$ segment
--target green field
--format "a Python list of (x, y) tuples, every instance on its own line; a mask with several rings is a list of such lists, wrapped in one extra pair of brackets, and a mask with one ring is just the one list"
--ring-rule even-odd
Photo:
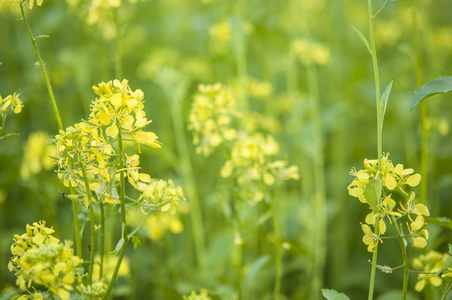
[(452, 299), (452, 138), (452, 17), (452, 0), (370, 0), (366, 1), (248, 0), (0, 0), (0, 299), (175, 299), (198, 300), (370, 299), (383, 300), (416, 299), (436, 300)]

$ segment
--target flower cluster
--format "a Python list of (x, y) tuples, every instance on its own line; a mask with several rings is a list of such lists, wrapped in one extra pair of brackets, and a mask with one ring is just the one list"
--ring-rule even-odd
[[(156, 148), (161, 148), (155, 133), (143, 130), (145, 126), (151, 122), (145, 117), (143, 94), (141, 90), (132, 91), (128, 84), (128, 80), (121, 81), (114, 80), (107, 83), (103, 82), (93, 88), (98, 97), (91, 104), (91, 113), (88, 120), (76, 124), (59, 133), (56, 137), (55, 142), (58, 152), (57, 156), (58, 174), (59, 178), (63, 180), (65, 185), (75, 187), (80, 193), (85, 195), (89, 192), (95, 191), (98, 198), (105, 202), (114, 204), (118, 202), (111, 185), (115, 178), (115, 171), (126, 171), (129, 183), (136, 188), (138, 182), (150, 183), (150, 175), (139, 172), (139, 154), (130, 155), (124, 154), (125, 169), (121, 170), (116, 169), (119, 165), (119, 160), (112, 145), (121, 133), (122, 140), (127, 135), (138, 144), (138, 151), (141, 144)], [(90, 187), (85, 187), (84, 176), (86, 176)]]
[(2, 115), (6, 113), (8, 108), (9, 106), (15, 114), (19, 114), (22, 110), (23, 105), (21, 100), (19, 98), (20, 94), (18, 94), (14, 93), (13, 95), (9, 95), (4, 98), (0, 95), (0, 103), (2, 114)]
[(56, 155), (56, 149), (54, 145), (50, 144), (49, 140), (46, 138), (46, 134), (43, 132), (35, 132), (30, 135), (26, 144), (24, 148), (24, 157), (21, 166), (20, 172), (23, 179), (29, 179), (33, 175), (39, 174), (43, 169), (48, 171), (53, 169), (54, 159), (51, 158)]
[(218, 82), (216, 85), (200, 85), (198, 93), (194, 96), (194, 100), (189, 119), (190, 120), (189, 129), (193, 131), (193, 143), (197, 145), (196, 152), (201, 153), (206, 156), (210, 155), (216, 147), (220, 145), (225, 141), (234, 140), (237, 136), (237, 131), (232, 127), (233, 118), (239, 116), (235, 109), (236, 101), (227, 88)]
[(322, 44), (308, 40), (304, 39), (296, 39), (292, 44), (292, 48), (294, 52), (298, 55), (299, 59), (303, 64), (307, 64), (314, 63), (320, 65), (326, 65), (330, 62), (331, 58), (330, 52), (328, 48)]
[(14, 242), (10, 249), (13, 256), (8, 266), (10, 271), (14, 271), (17, 277), (16, 283), (20, 289), (25, 291), (33, 288), (32, 284), (44, 286), (53, 294), (58, 296), (63, 300), (70, 299), (70, 292), (75, 279), (74, 273), (82, 262), (79, 257), (74, 256), (70, 241), (66, 241), (62, 245), (58, 239), (51, 235), (55, 231), (51, 228), (45, 227), (45, 221), (40, 221), (26, 226), (26, 233), (14, 236)]
[(426, 284), (429, 284), (435, 287), (439, 287), (442, 283), (442, 279), (440, 276), (440, 274), (443, 269), (443, 264), (446, 260), (449, 255), (447, 254), (442, 254), (436, 251), (431, 251), (424, 255), (421, 255), (413, 260), (413, 266), (426, 274), (420, 273), (418, 276), (418, 281), (415, 286), (415, 290), (419, 292), (423, 290)]
[[(138, 200), (141, 205), (141, 210), (128, 210), (128, 220), (130, 226), (139, 226), (140, 217), (138, 216), (141, 212), (148, 215), (147, 218), (143, 224), (143, 228), (147, 235), (152, 240), (158, 240), (168, 231), (175, 234), (182, 232), (183, 226), (180, 213), (184, 213), (188, 208), (184, 205), (179, 205), (181, 200), (185, 200), (181, 187), (174, 185), (171, 179), (167, 181), (154, 179), (149, 184), (143, 183), (138, 183), (138, 188), (141, 192), (140, 198)], [(156, 210), (160, 210), (149, 214), (149, 210)], [(178, 208), (176, 211), (176, 204)]]
[(153, 121), (147, 119), (144, 110), (144, 93), (139, 89), (132, 91), (125, 78), (122, 82), (118, 80), (109, 81), (107, 84), (103, 82), (93, 88), (95, 92), (99, 97), (92, 102), (91, 107), (91, 113), (89, 119), (90, 122), (100, 127), (107, 126), (105, 132), (107, 136), (114, 138), (118, 137), (119, 127), (125, 132), (131, 134), (133, 138), (139, 145), (142, 144), (157, 148), (162, 147), (158, 141), (155, 133), (142, 130), (145, 126)]
[[(405, 169), (401, 163), (394, 166), (388, 158), (389, 155), (383, 155), (381, 162), (381, 173), (378, 172), (378, 160), (364, 160), (365, 169), (357, 171), (352, 168), (350, 174), (356, 177), (348, 187), (349, 194), (354, 197), (358, 198), (361, 202), (369, 204), (372, 212), (367, 215), (365, 220), (366, 224), (361, 224), (364, 234), (363, 241), (368, 247), (368, 252), (373, 252), (381, 240), (380, 236), (386, 232), (386, 228), (385, 217), (391, 222), (392, 218), (401, 218), (406, 215), (409, 222), (407, 222), (407, 228), (413, 241), (413, 247), (422, 248), (426, 246), (429, 235), (425, 225), (424, 216), (430, 216), (428, 208), (423, 204), (415, 204), (415, 192), (407, 193), (404, 189), (406, 185), (413, 187), (417, 186), (422, 178), (419, 174), (414, 174), (414, 169)], [(373, 194), (368, 192), (372, 188), (380, 191), (380, 198), (374, 203), (366, 195)], [(397, 190), (406, 196), (407, 200), (396, 202), (392, 196), (392, 192)], [(378, 226), (378, 234), (372, 231), (371, 226)], [(375, 224), (377, 219), (379, 219), (378, 224)]]
[(299, 178), (298, 169), (296, 166), (287, 167), (287, 162), (283, 161), (273, 161), (272, 159), (279, 151), (279, 146), (272, 136), (265, 136), (259, 133), (254, 133), (249, 135), (245, 134), (236, 140), (232, 148), (230, 159), (226, 161), (221, 171), (221, 175), (225, 178), (232, 177), (236, 177), (239, 186), (248, 187), (247, 196), (255, 201), (259, 201), (263, 199), (263, 194), (258, 187), (262, 183), (270, 186), (275, 183), (275, 177), (286, 180)]
[(213, 299), (208, 295), (208, 290), (205, 289), (201, 289), (199, 293), (198, 293), (194, 291), (188, 296), (185, 296), (184, 295), (183, 300), (209, 300)]

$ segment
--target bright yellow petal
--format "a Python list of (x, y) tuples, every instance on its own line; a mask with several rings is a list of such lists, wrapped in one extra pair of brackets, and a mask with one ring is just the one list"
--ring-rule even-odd
[(117, 126), (115, 125), (117, 124), (112, 124), (111, 126), (107, 128), (105, 132), (106, 132), (107, 136), (109, 136), (113, 138), (116, 138), (118, 134), (119, 131)]
[(421, 179), (421, 175), (419, 174), (415, 174), (410, 176), (409, 176), (406, 181), (406, 183), (412, 187), (414, 187), (418, 185), (419, 185)]

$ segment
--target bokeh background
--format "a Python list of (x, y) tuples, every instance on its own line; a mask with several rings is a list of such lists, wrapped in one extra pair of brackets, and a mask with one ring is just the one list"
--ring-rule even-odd
[[(282, 293), (286, 299), (317, 299), (315, 278), (321, 278), (321, 288), (333, 288), (345, 293), (352, 299), (364, 299), (367, 294), (371, 257), (363, 243), (360, 224), (369, 210), (355, 198), (349, 196), (346, 188), (353, 178), (348, 173), (353, 166), (361, 170), (363, 158), (377, 158), (375, 96), (371, 57), (349, 24), (368, 35), (367, 1), (245, 0), (241, 1), (199, 0), (98, 1), (76, 0), (44, 0), (43, 6), (25, 10), (33, 35), (49, 35), (37, 41), (66, 127), (88, 117), (90, 101), (96, 97), (91, 87), (103, 81), (127, 78), (132, 89), (142, 89), (145, 95), (147, 116), (154, 121), (147, 127), (159, 136), (162, 149), (142, 149), (141, 167), (154, 178), (172, 179), (186, 190), (187, 202), (180, 206), (176, 215), (156, 215), (139, 234), (144, 245), (126, 252), (130, 269), (118, 281), (113, 294), (119, 299), (180, 299), (194, 290), (206, 288), (214, 299), (232, 299), (236, 293), (235, 234), (231, 219), (231, 209), (225, 200), (231, 193), (228, 181), (219, 175), (226, 158), (220, 149), (208, 157), (196, 154), (187, 125), (193, 97), (199, 84), (222, 83), (229, 86), (238, 100), (246, 98), (262, 131), (273, 134), (280, 146), (279, 158), (299, 167), (300, 179), (276, 184), (273, 189), (281, 237), (284, 242)], [(376, 37), (382, 87), (394, 80), (383, 129), (383, 151), (389, 154), (392, 161), (421, 172), (421, 156), (426, 152), (428, 180), (423, 187), (433, 217), (450, 217), (452, 213), (452, 143), (450, 132), (452, 117), (452, 96), (448, 94), (431, 97), (425, 103), (424, 128), (419, 107), (410, 110), (414, 92), (421, 85), (443, 75), (452, 75), (452, 2), (447, 0), (400, 0), (390, 2), (376, 19)], [(15, 277), (7, 268), (13, 235), (23, 232), (26, 224), (42, 219), (52, 226), (60, 239), (74, 239), (71, 204), (63, 194), (68, 192), (58, 179), (51, 166), (44, 163), (46, 143), (32, 142), (37, 133), (52, 139), (58, 130), (42, 74), (25, 28), (20, 20), (19, 6), (9, 1), (0, 1), (0, 92), (3, 97), (18, 92), (25, 106), (18, 116), (9, 112), (5, 132), (20, 134), (0, 141), (0, 291), (15, 288)], [(272, 229), (266, 204), (244, 203), (239, 207), (245, 227), (245, 287), (249, 299), (272, 299), (274, 275)], [(389, 274), (377, 273), (376, 294), (378, 299), (401, 299), (395, 292), (401, 290), (402, 270)], [(202, 253), (195, 245), (192, 220), (193, 206), (187, 191), (194, 188), (198, 191), (203, 228)], [(430, 238), (428, 248), (446, 252), (452, 240), (451, 230), (429, 223)], [(391, 266), (401, 265), (398, 241), (388, 241), (380, 248), (379, 263)], [(437, 299), (442, 288), (428, 288), (421, 294), (413, 289), (417, 275), (410, 276), (410, 292), (412, 299)], [(189, 181), (184, 175), (180, 147), (189, 155), (193, 168)], [(313, 267), (313, 257), (319, 251), (325, 251), (325, 264)], [(327, 225), (319, 236), (318, 211), (326, 215)], [(408, 246), (410, 260), (423, 252)], [(175, 128), (182, 121), (186, 134), (177, 136)], [(182, 100), (181, 114), (174, 113), (175, 100)], [(121, 234), (118, 226), (116, 239), (107, 242), (112, 248)], [(323, 250), (318, 248), (317, 238), (322, 238)], [(375, 9), (385, 1), (374, 1)], [(320, 208), (316, 198), (324, 197)], [(112, 208), (110, 218), (117, 216)]]

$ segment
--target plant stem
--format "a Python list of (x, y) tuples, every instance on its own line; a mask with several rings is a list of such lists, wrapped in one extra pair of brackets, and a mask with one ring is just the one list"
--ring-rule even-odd
[(409, 277), (409, 271), (408, 260), (405, 242), (395, 218), (392, 214), (391, 216), (392, 224), (393, 224), (396, 230), (401, 250), (403, 263), (404, 265), (404, 273), (403, 286), (403, 290), (402, 299), (405, 300), (407, 296), (408, 285)]
[(36, 55), (38, 59), (40, 67), (43, 73), (47, 88), (53, 108), (56, 119), (60, 130), (63, 130), (63, 127), (58, 108), (55, 99), (52, 87), (48, 76), (42, 59), (36, 43), (36, 39), (32, 34), (26, 18), (25, 15), (24, 11), (23, 6), (25, 2), (23, 2), (19, 4), (19, 5), (23, 22), (25, 26), (29, 36), (34, 49)]
[(78, 212), (77, 201), (79, 200), (73, 199), (72, 200), (72, 206), (74, 218), (74, 224), (76, 229), (75, 232), (76, 243), (77, 255), (78, 257), (83, 258), (82, 244), (81, 239), (80, 228), (78, 216)]
[[(372, 0), (368, 0), (368, 17), (369, 21), (370, 43), (373, 68), (374, 73), (376, 102), (377, 124), (377, 140), (378, 162), (378, 174), (377, 176), (381, 177), (382, 148), (382, 119), (380, 101), (380, 83), (375, 39), (374, 26), (375, 17), (373, 13), (372, 4)], [(377, 261), (378, 251), (378, 245), (377, 245), (373, 254), (369, 289), (368, 299), (371, 300), (373, 299), (373, 295), (375, 282), (375, 277)], [(375, 229), (375, 234), (378, 235), (378, 231), (379, 217), (376, 218)]]
[(186, 83), (181, 89), (182, 91), (173, 95), (173, 100), (170, 104), (173, 125), (177, 142), (176, 143), (178, 153), (181, 163), (182, 174), (191, 199), (191, 218), (193, 229), (193, 236), (195, 243), (195, 247), (197, 262), (202, 269), (205, 265), (204, 248), (205, 242), (203, 220), (200, 200), (192, 165), (189, 153), (187, 150), (188, 146), (184, 128), (182, 109), (182, 102), (185, 97), (188, 86), (188, 81), (186, 78)]
[(127, 232), (126, 214), (125, 201), (125, 177), (124, 173), (125, 171), (124, 154), (122, 133), (122, 129), (120, 125), (120, 121), (116, 119), (118, 130), (118, 137), (119, 159), (120, 185), (120, 202), (121, 212), (122, 234), (122, 238), (124, 242), (120, 251), (119, 257), (117, 262), (113, 273), (108, 286), (107, 290), (102, 299), (104, 300), (108, 298), (109, 294), (110, 294), (119, 271), (129, 240)]
[[(428, 164), (429, 154), (428, 156), (429, 144), (428, 142), (429, 138), (429, 130), (427, 125), (428, 117), (425, 102), (420, 102), (421, 121), (422, 131), (421, 152), (420, 171), (422, 178), (420, 185), (420, 195), (419, 199), (420, 203), (426, 204), (427, 200), (428, 177)], [(419, 29), (417, 20), (416, 1), (417, 0), (413, 0), (412, 15), (413, 37), (413, 46), (415, 57), (415, 65), (414, 63), (416, 82), (417, 88), (421, 87), (423, 83), (420, 52), (419, 45)]]
[(81, 155), (79, 151), (78, 155), (79, 159), (80, 167), (81, 168), (85, 186), (87, 198), (88, 198), (89, 209), (90, 221), (91, 239), (90, 254), (90, 263), (88, 277), (88, 284), (91, 285), (92, 281), (93, 274), (96, 243), (95, 221), (94, 212), (94, 207), (93, 203), (87, 175), (84, 164), (81, 159)]
[(99, 200), (100, 212), (101, 212), (100, 239), (100, 251), (99, 249), (100, 254), (100, 258), (101, 264), (100, 262), (99, 278), (102, 278), (103, 274), (103, 264), (104, 260), (105, 244), (105, 215), (104, 208), (103, 204), (101, 200)]
[(265, 190), (268, 198), (271, 217), (274, 234), (275, 252), (275, 278), (274, 295), (273, 300), (280, 300), (280, 295), (282, 271), (282, 262), (281, 241), (279, 231), (276, 219), (276, 213), (275, 209), (274, 200), (269, 189), (267, 185), (262, 181)]

